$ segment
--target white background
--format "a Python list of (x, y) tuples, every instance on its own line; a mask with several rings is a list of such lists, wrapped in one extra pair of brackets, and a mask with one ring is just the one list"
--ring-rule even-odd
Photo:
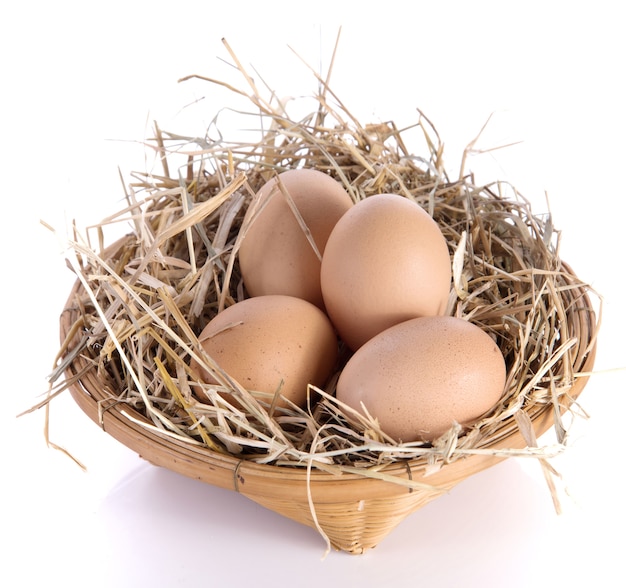
[[(188, 585), (329, 586), (527, 587), (624, 585), (622, 532), (626, 519), (622, 481), (625, 376), (623, 294), (625, 191), (623, 177), (626, 132), (623, 63), (626, 48), (618, 3), (604, 2), (341, 2), (128, 2), (118, 3), (26, 2), (4, 7), (1, 22), (0, 160), (3, 220), (1, 235), (3, 332), (1, 441), (4, 461), (0, 566), (11, 586), (167, 587)], [(316, 532), (265, 510), (242, 497), (152, 467), (95, 427), (66, 396), (51, 404), (51, 437), (88, 466), (86, 472), (43, 442), (43, 411), (16, 419), (42, 395), (58, 344), (58, 317), (72, 282), (56, 238), (39, 224), (41, 217), (64, 233), (69, 218), (88, 225), (119, 209), (123, 195), (117, 167), (126, 175), (153, 165), (141, 144), (155, 121), (173, 132), (200, 134), (227, 98), (205, 82), (176, 83), (181, 76), (196, 73), (245, 85), (225, 61), (231, 61), (220, 39), (224, 36), (247, 68), (255, 68), (279, 96), (313, 94), (317, 84), (289, 46), (314, 68), (326, 71), (339, 25), (343, 26), (331, 86), (362, 123), (393, 119), (400, 125), (417, 121), (416, 107), (428, 114), (444, 140), (448, 171), (457, 174), (462, 151), (494, 113), (479, 148), (522, 140), (520, 145), (470, 158), (469, 169), (481, 180), (508, 179), (533, 202), (535, 213), (547, 212), (546, 191), (557, 228), (562, 231), (562, 256), (606, 298), (596, 370), (580, 401), (591, 419), (574, 421), (568, 453), (553, 462), (562, 475), (561, 498), (564, 513), (557, 517), (537, 463), (513, 459), (473, 477), (404, 521), (385, 541), (362, 557), (332, 552), (322, 561), (325, 545)]]

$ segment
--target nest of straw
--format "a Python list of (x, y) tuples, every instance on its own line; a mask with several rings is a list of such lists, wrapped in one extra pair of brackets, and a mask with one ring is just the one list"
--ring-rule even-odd
[[(98, 401), (99, 419), (115, 406), (141, 430), (219, 455), (287, 469), (312, 468), (381, 478), (386, 464), (408, 463), (431, 471), (476, 453), (549, 457), (555, 447), (537, 448), (532, 424), (537, 414), (549, 414), (554, 423), (558, 446), (564, 446), (567, 428), (562, 415), (573, 410), (580, 380), (588, 376), (595, 346), (597, 323), (590, 299), (592, 292), (559, 257), (559, 235), (548, 216), (535, 217), (528, 202), (510, 186), (500, 182), (476, 186), (471, 175), (452, 180), (444, 169), (441, 142), (433, 125), (420, 111), (412, 129), (400, 129), (392, 122), (364, 125), (354, 118), (322, 78), (309, 115), (292, 121), (279, 101), (263, 99), (251, 76), (239, 65), (249, 91), (227, 88), (250, 101), (250, 111), (241, 115), (258, 122), (258, 141), (236, 142), (215, 133), (219, 120), (203, 137), (185, 137), (156, 128), (150, 147), (160, 158), (162, 174), (134, 173), (126, 192), (126, 206), (97, 227), (97, 236), (75, 234), (70, 241), (69, 262), (78, 279), (63, 315), (70, 315), (54, 374), (51, 397), (91, 376), (102, 389), (103, 398)], [(397, 193), (417, 202), (433, 215), (447, 240), (454, 274), (447, 313), (467, 318), (495, 338), (505, 358), (508, 372), (505, 394), (491, 412), (467, 430), (456, 426), (434, 443), (399, 444), (388, 438), (376, 423), (350, 411), (333, 397), (335, 378), (323, 389), (311, 390), (309, 406), (275, 409), (260, 402), (201, 351), (197, 336), (216, 313), (247, 296), (238, 267), (238, 248), (245, 235), (244, 215), (258, 189), (277, 172), (302, 167), (321, 170), (341, 182), (355, 201), (383, 192)], [(188, 367), (193, 357), (215, 375), (221, 386), (200, 383)], [(130, 233), (111, 245), (104, 246), (107, 224), (130, 223)], [(407, 132), (420, 134), (426, 147), (423, 156), (415, 155), (404, 145)], [(528, 447), (504, 447), (497, 442), (520, 430)], [(237, 407), (218, 391), (226, 390), (237, 396)], [(203, 388), (207, 400), (200, 403), (197, 389)], [(207, 84), (226, 85), (204, 77)]]

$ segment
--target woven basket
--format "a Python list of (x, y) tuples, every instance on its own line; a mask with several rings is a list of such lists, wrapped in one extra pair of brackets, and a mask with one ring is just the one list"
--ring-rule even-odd
[[(153, 464), (216, 486), (236, 491), (267, 508), (305, 525), (312, 526), (323, 532), (333, 548), (355, 554), (361, 553), (375, 546), (407, 516), (470, 476), (505, 459), (507, 451), (527, 447), (527, 443), (514, 419), (504, 421), (498, 431), (482, 448), (485, 452), (455, 459), (428, 476), (426, 459), (420, 458), (391, 464), (384, 469), (385, 474), (424, 483), (424, 488), (410, 488), (383, 480), (345, 473), (340, 475), (317, 470), (306, 471), (302, 468), (258, 464), (189, 444), (140, 425), (147, 420), (142, 414), (125, 404), (112, 401), (112, 395), (100, 379), (89, 358), (78, 354), (66, 368), (65, 373), (73, 398), (84, 412), (110, 435)], [(577, 372), (590, 372), (594, 363), (595, 345), (588, 346), (584, 343), (593, 341), (596, 327), (595, 317), (585, 289), (573, 288), (569, 294), (573, 305), (568, 315), (568, 331), (579, 340), (580, 355), (572, 359)], [(61, 340), (65, 341), (81, 313), (82, 286), (77, 282), (70, 295), (60, 321)], [(536, 437), (548, 430), (554, 424), (554, 408), (551, 404), (536, 405), (529, 414)], [(576, 378), (560, 408), (563, 413), (576, 400), (586, 384), (587, 376)]]
[[(157, 127), (153, 147), (164, 173), (135, 174), (124, 211), (109, 217), (109, 222), (130, 221), (135, 231), (98, 254), (83, 245), (91, 240), (77, 239), (74, 269), (79, 276), (60, 319), (62, 350), (55, 374), (85, 413), (105, 431), (151, 463), (222, 488), (231, 489), (284, 516), (317, 529), (335, 549), (359, 554), (377, 545), (406, 516), (474, 474), (512, 455), (548, 456), (536, 439), (555, 424), (558, 449), (563, 445), (565, 426), (560, 416), (571, 409), (585, 385), (594, 363), (597, 324), (589, 289), (560, 259), (551, 220), (534, 217), (527, 202), (517, 193), (510, 199), (500, 182), (478, 187), (470, 176), (451, 181), (445, 171), (438, 133), (422, 114), (414, 128), (425, 139), (426, 157), (413, 156), (395, 122), (362, 126), (340, 103), (336, 107), (326, 81), (308, 116), (290, 121), (283, 106), (261, 97), (249, 74), (242, 72), (253, 93), (235, 90), (235, 95), (251, 101), (253, 117), (261, 122), (250, 143), (227, 142), (222, 136), (188, 137), (164, 133)], [(201, 409), (190, 391), (203, 383), (191, 379), (188, 361), (200, 347), (196, 336), (218, 310), (245, 297), (245, 284), (238, 268), (237, 247), (245, 237), (245, 214), (259, 189), (278, 171), (302, 167), (317, 169), (342, 182), (354, 201), (384, 192), (400, 193), (420, 203), (437, 221), (449, 246), (454, 275), (448, 312), (473, 320), (498, 340), (509, 371), (507, 390), (492, 412), (463, 432), (454, 428), (431, 446), (393, 446), (372, 422), (356, 426), (335, 402), (331, 383), (311, 412), (289, 413), (283, 424), (255, 401), (248, 405), (252, 412), (231, 410), (225, 419), (222, 404), (215, 398)], [(123, 349), (114, 332), (119, 327), (131, 349)], [(163, 420), (155, 419), (154, 403), (164, 407)], [(237, 387), (238, 400), (246, 399), (247, 391)], [(338, 455), (347, 447), (357, 453)], [(203, 430), (199, 418), (210, 424)], [(276, 438), (285, 443), (276, 450)], [(109, 361), (118, 352), (118, 363)]]

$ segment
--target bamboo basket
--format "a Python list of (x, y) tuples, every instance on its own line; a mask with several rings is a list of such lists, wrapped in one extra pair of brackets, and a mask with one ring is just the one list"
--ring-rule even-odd
[[(426, 459), (416, 459), (388, 465), (382, 472), (387, 475), (407, 479), (424, 487), (408, 487), (387, 481), (351, 473), (334, 474), (323, 471), (304, 471), (300, 468), (259, 464), (190, 444), (161, 434), (139, 423), (148, 423), (144, 415), (124, 404), (115, 404), (88, 359), (78, 356), (66, 369), (72, 397), (84, 412), (110, 435), (153, 464), (212, 485), (235, 491), (271, 510), (305, 525), (321, 529), (335, 549), (358, 555), (376, 546), (406, 517), (470, 476), (494, 465), (519, 449), (527, 448), (529, 441), (514, 421), (505, 423), (492, 441), (485, 444), (482, 452), (459, 458), (441, 467), (439, 471), (429, 474)], [(590, 341), (594, 335), (595, 325), (588, 298), (584, 291), (574, 291), (583, 312), (572, 312), (570, 329), (582, 341)], [(80, 313), (76, 300), (81, 289), (78, 281), (61, 316), (61, 339), (65, 341)], [(538, 407), (530, 416), (534, 435), (538, 437), (554, 425), (554, 407), (548, 404)], [(589, 352), (577, 358), (577, 369), (581, 372), (591, 372), (595, 355), (595, 345)], [(568, 402), (574, 403), (586, 384), (588, 376), (577, 378), (568, 395)], [(561, 404), (561, 411), (567, 410), (570, 404)]]
[[(568, 436), (564, 415), (573, 415), (594, 363), (598, 325), (590, 288), (560, 259), (551, 220), (535, 217), (521, 195), (505, 196), (498, 191), (499, 183), (476, 187), (470, 175), (451, 181), (445, 172), (435, 129), (421, 113), (418, 124), (426, 139), (427, 157), (411, 156), (395, 124), (360, 125), (344, 107), (332, 111), (328, 86), (316, 97), (317, 108), (308, 119), (290, 120), (282, 108), (261, 99), (249, 76), (244, 76), (254, 91), (248, 96), (260, 116), (271, 120), (259, 142), (245, 144), (201, 142), (156, 130), (153, 147), (163, 164), (163, 175), (136, 175), (124, 211), (135, 230), (109, 246), (92, 247), (78, 237), (72, 241), (73, 267), (78, 277), (60, 317), (61, 348), (52, 382), (59, 381), (51, 397), (67, 388), (80, 408), (110, 435), (153, 464), (240, 494), (277, 513), (318, 530), (331, 548), (357, 554), (374, 547), (406, 517), (472, 475), (509, 457), (530, 456), (542, 462), (564, 448)], [(400, 193), (421, 203), (439, 223), (449, 243), (454, 279), (448, 312), (471, 319), (498, 339), (508, 364), (507, 391), (498, 405), (467, 431), (457, 427), (432, 444), (393, 444), (370, 422), (360, 422), (334, 402), (332, 382), (322, 391), (318, 407), (287, 415), (289, 423), (298, 422), (298, 434), (271, 415), (234, 382), (229, 383), (250, 414), (243, 414), (218, 400), (200, 407), (188, 392), (196, 383), (185, 367), (198, 346), (195, 337), (214, 313), (246, 295), (237, 268), (237, 245), (244, 236), (243, 215), (258, 188), (276, 171), (304, 165), (322, 170), (343, 183), (356, 200), (386, 191)], [(182, 174), (170, 173), (167, 161), (172, 154), (186, 159)], [(538, 446), (538, 438), (554, 425), (557, 442), (547, 447)], [(204, 311), (191, 310), (200, 295), (207, 297)], [(204, 270), (209, 282), (195, 278)], [(136, 197), (139, 190), (148, 193), (142, 201)]]

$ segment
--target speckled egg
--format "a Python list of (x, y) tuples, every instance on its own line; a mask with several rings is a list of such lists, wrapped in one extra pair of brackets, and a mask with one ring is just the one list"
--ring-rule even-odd
[(379, 194), (360, 200), (338, 220), (327, 242), (321, 269), (321, 286), (326, 310), (344, 342), (354, 351), (376, 334), (393, 325), (414, 317), (440, 315), (445, 312), (451, 285), (452, 270), (450, 256), (446, 240), (436, 222), (419, 204), (405, 197), (393, 194)]
[[(228, 307), (218, 314), (208, 323), (199, 336), (199, 341), (206, 353), (231, 377), (261, 400), (271, 405), (277, 392), (284, 398), (277, 397), (276, 406), (288, 406), (286, 399), (303, 408), (307, 399), (307, 388), (309, 383), (322, 388), (336, 366), (337, 354), (337, 337), (327, 315), (313, 304), (298, 298), (280, 295), (267, 295), (244, 300)], [(197, 362), (192, 361), (191, 367), (195, 372), (200, 371), (202, 379), (207, 383), (218, 384), (217, 380), (207, 370), (199, 368)]]
[(449, 316), (437, 316), (412, 319), (396, 325), (380, 333), (365, 344), (349, 359), (338, 380), (336, 393), (337, 399), (362, 413), (361, 402), (370, 414), (377, 419), (382, 430), (393, 439), (403, 442), (432, 441), (450, 429), (454, 424), (469, 425), (495, 406), (503, 394), (506, 377), (505, 361), (499, 348), (493, 339), (479, 327), (463, 319)]
[(323, 308), (320, 280), (321, 257), (324, 252), (328, 236), (338, 220), (354, 203), (342, 184), (327, 174), (314, 169), (294, 169), (282, 173), (269, 180), (258, 192), (244, 220), (245, 234), (239, 250), (239, 261), (244, 284), (250, 296), (277, 294), (299, 297)]

